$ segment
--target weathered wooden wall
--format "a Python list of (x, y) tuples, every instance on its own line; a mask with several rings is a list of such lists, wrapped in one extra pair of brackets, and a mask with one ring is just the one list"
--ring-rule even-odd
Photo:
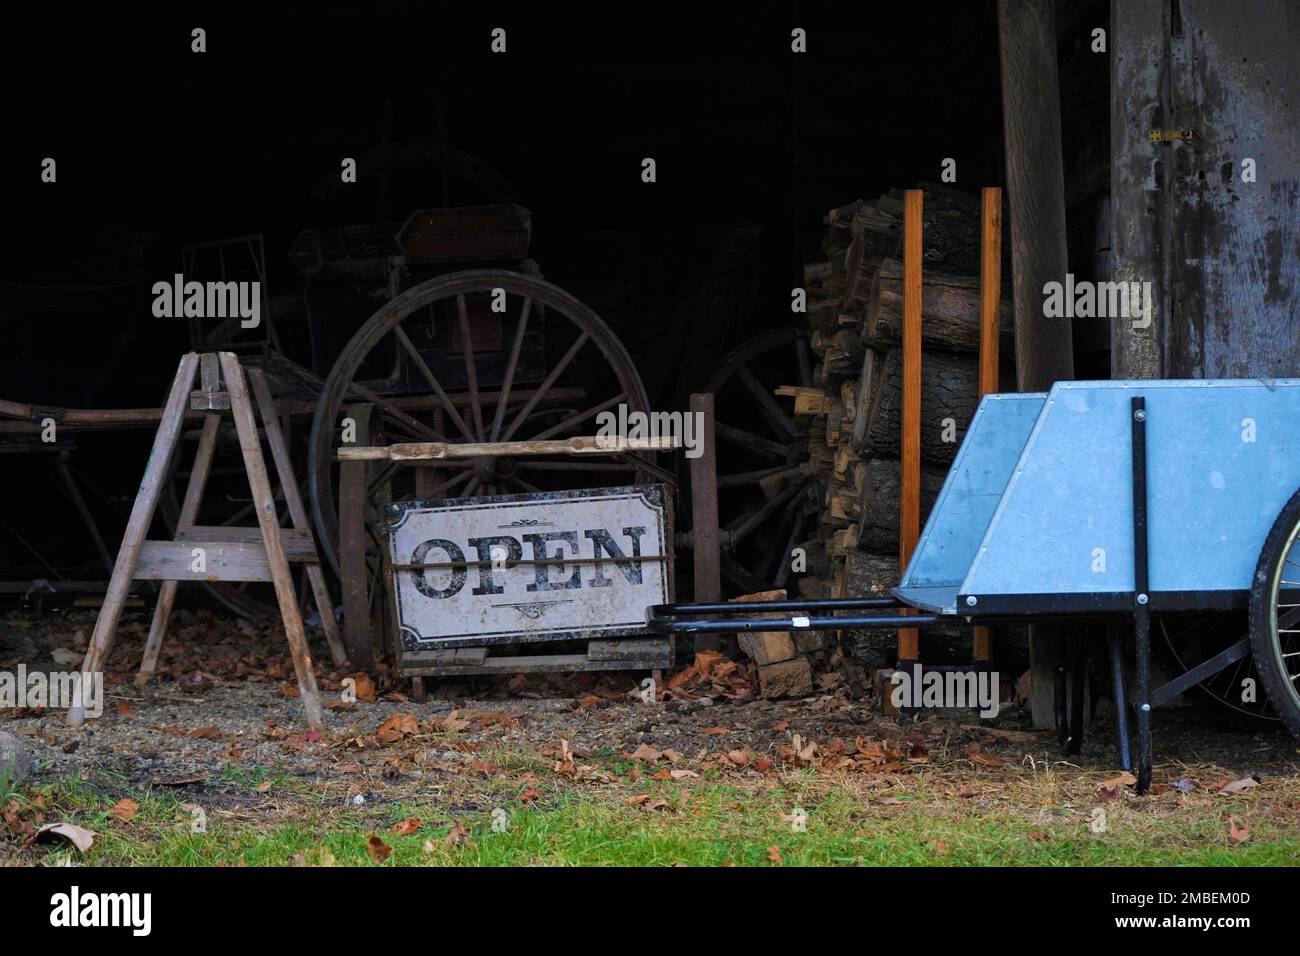
[[(1135, 331), (1127, 321), (1112, 324), (1113, 377), (1185, 377), (1284, 376), (1300, 374), (1300, 195), (1300, 7), (1291, 0), (1242, 0), (1229, 4), (1208, 0), (1114, 0), (1111, 10), (1114, 279), (1152, 282), (1156, 297), (1152, 328)], [(1193, 139), (1153, 145), (1147, 138), (1152, 129), (1191, 128)], [(1243, 161), (1255, 160), (1256, 182), (1243, 182)]]

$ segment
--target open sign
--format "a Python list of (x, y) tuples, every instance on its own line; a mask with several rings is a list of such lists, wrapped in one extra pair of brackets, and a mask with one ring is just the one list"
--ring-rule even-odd
[(671, 601), (671, 504), (661, 485), (643, 486), (390, 504), (388, 508), (388, 561), (395, 618), (405, 649), (602, 637), (645, 633), (646, 607)]

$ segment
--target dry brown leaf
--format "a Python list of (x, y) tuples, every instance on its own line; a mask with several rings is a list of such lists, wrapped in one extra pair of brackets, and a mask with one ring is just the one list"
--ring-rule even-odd
[(202, 739), (217, 740), (221, 738), (221, 733), (218, 728), (211, 726), (205, 726), (194, 729), (185, 735), (191, 739)]
[(422, 824), (421, 820), (414, 818), (408, 818), (400, 821), (391, 828), (389, 832), (401, 835), (409, 835), (418, 831)]
[(767, 858), (769, 862), (778, 863), (782, 863), (782, 857), (779, 847), (772, 845), (767, 850)]
[(63, 837), (68, 840), (83, 854), (90, 849), (97, 834), (96, 832), (65, 822), (43, 825), (36, 832), (33, 839), (39, 842), (47, 834)]
[(368, 839), (367, 851), (369, 856), (376, 864), (382, 864), (388, 859), (392, 852), (392, 847), (384, 842), (378, 835), (371, 834)]
[(109, 816), (122, 822), (128, 822), (134, 818), (140, 809), (140, 805), (135, 801), (129, 798), (123, 798), (116, 803), (108, 812)]
[(1222, 786), (1218, 791), (1221, 795), (1231, 795), (1259, 786), (1259, 781), (1252, 776), (1230, 782)]
[(376, 732), (377, 739), (384, 745), (390, 745), (399, 741), (406, 736), (419, 734), (418, 722), (415, 717), (408, 713), (399, 713), (391, 716), (380, 725)]
[(1229, 826), (1228, 834), (1228, 838), (1231, 845), (1237, 845), (1249, 839), (1252, 832), (1250, 828), (1239, 826), (1235, 818), (1229, 818), (1228, 822)]
[(1112, 790), (1126, 786), (1134, 785), (1137, 781), (1135, 776), (1128, 772), (1123, 772), (1119, 776), (1101, 783), (1100, 786), (1103, 790)]
[(663, 752), (656, 749), (647, 744), (641, 744), (637, 749), (628, 756), (632, 759), (638, 760), (648, 763), (654, 763), (660, 760), (664, 756)]

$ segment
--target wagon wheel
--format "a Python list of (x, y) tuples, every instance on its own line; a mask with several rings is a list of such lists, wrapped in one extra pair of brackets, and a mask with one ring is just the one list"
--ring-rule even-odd
[(789, 415), (773, 397), (773, 386), (796, 381), (802, 386), (812, 385), (812, 367), (807, 339), (801, 330), (789, 327), (760, 334), (731, 351), (701, 390), (714, 394), (715, 434), (728, 471), (718, 475), (719, 522), (722, 533), (721, 571), (739, 594), (786, 586), (791, 572), (791, 551), (802, 539), (814, 509), (809, 497), (811, 479), (799, 471), (808, 454), (807, 422)]
[[(436, 277), (402, 292), (367, 320), (348, 343), (327, 378), (312, 422), (308, 468), (313, 517), (325, 556), (337, 573), (339, 539), (334, 458), (341, 440), (340, 413), (345, 402), (370, 402), (379, 427), (395, 441), (480, 442), (556, 439), (596, 431), (596, 415), (626, 405), (629, 411), (650, 411), (642, 381), (622, 344), (595, 312), (564, 291), (540, 278), (500, 269), (480, 269)], [(500, 456), (438, 462), (437, 468), (391, 463), (371, 485), (373, 491), (386, 482), (394, 499), (466, 497), (478, 494), (521, 493), (626, 484), (668, 475), (648, 456), (629, 455), (582, 461), (563, 456), (517, 459)]]
[(1300, 737), (1300, 644), (1300, 569), (1300, 491), (1297, 491), (1284, 507), (1267, 536), (1253, 577), (1249, 603), (1249, 627), (1253, 655), (1261, 680), (1281, 720), (1294, 736)]
[[(1200, 611), (1161, 615), (1158, 620), (1158, 639), (1154, 644), (1161, 661), (1177, 673), (1183, 673), (1223, 651), (1248, 633), (1247, 614), (1241, 611)], [(1266, 691), (1252, 654), (1200, 682), (1188, 692), (1189, 699), (1206, 711), (1241, 729), (1254, 731), (1280, 728), (1280, 718)], [(1257, 692), (1253, 701), (1243, 701), (1243, 681), (1251, 679)]]

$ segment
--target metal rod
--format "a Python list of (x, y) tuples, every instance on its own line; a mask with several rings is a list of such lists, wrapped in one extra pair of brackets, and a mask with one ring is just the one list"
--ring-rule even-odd
[(649, 611), (658, 618), (683, 614), (698, 615), (711, 615), (733, 613), (747, 614), (753, 612), (788, 611), (848, 610), (900, 608), (904, 605), (895, 598), (867, 598), (863, 599), (824, 599), (715, 603), (673, 604), (652, 606)]
[(1153, 750), (1151, 720), (1150, 639), (1147, 521), (1147, 472), (1145, 430), (1146, 414), (1144, 396), (1132, 396), (1131, 401), (1134, 567), (1134, 616), (1136, 651), (1138, 757), (1137, 792), (1144, 795), (1149, 789), (1153, 771)]
[(722, 633), (779, 631), (834, 630), (845, 628), (895, 628), (904, 619), (909, 627), (928, 627), (940, 624), (941, 616), (932, 614), (903, 617), (896, 614), (834, 617), (763, 618), (730, 620), (674, 619), (651, 619), (646, 626), (655, 633)]

